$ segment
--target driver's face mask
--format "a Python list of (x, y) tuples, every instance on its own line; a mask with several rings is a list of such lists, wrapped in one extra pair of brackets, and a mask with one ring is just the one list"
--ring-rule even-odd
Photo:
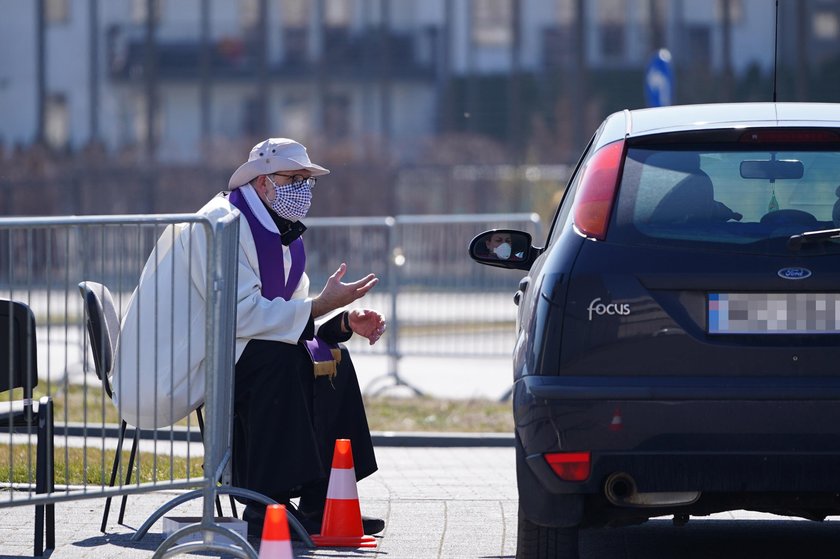
[(511, 252), (511, 244), (507, 243), (502, 243), (495, 248), (494, 252), (499, 259), (506, 260), (510, 258)]
[(311, 204), (312, 194), (310, 186), (306, 180), (292, 183), (285, 185), (278, 185), (272, 180), (270, 176), (266, 175), (267, 180), (271, 183), (274, 189), (274, 198), (269, 204), (272, 210), (278, 215), (283, 218), (293, 222), (298, 221), (306, 216)]

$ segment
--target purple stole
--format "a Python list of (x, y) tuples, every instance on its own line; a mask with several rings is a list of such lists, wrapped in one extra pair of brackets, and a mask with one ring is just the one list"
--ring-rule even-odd
[[(291, 252), (291, 266), (287, 282), (280, 235), (266, 229), (254, 214), (240, 190), (235, 188), (229, 196), (229, 201), (245, 216), (254, 239), (259, 264), (262, 296), (271, 300), (280, 297), (287, 301), (291, 298), (304, 272), (306, 258), (304, 245), (302, 239), (298, 238), (291, 242), (288, 248)], [(303, 342), (313, 362), (315, 376), (327, 375), (335, 376), (336, 366), (340, 359), (340, 351), (335, 344), (329, 344), (316, 336), (312, 339)]]

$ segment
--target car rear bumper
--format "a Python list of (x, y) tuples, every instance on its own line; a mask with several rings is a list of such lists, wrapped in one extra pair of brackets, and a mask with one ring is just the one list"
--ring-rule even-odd
[(632, 480), (638, 492), (674, 492), (757, 493), (779, 492), (808, 493), (840, 492), (840, 480), (837, 473), (840, 469), (840, 452), (816, 454), (812, 453), (697, 453), (593, 453), (591, 474), (586, 482), (565, 482), (555, 475), (540, 453), (529, 455), (526, 460), (544, 487), (551, 492), (561, 494), (603, 493), (606, 480), (614, 475), (621, 474)]
[[(546, 491), (557, 494), (603, 494), (606, 479), (615, 474), (627, 474), (640, 492), (665, 492), (692, 491), (730, 493), (804, 492), (840, 492), (840, 383), (837, 379), (697, 378), (610, 378), (526, 377), (515, 384), (514, 409), (517, 432), (527, 464)], [(585, 451), (591, 452), (591, 473), (585, 481), (570, 482), (560, 479), (543, 458), (545, 453)]]

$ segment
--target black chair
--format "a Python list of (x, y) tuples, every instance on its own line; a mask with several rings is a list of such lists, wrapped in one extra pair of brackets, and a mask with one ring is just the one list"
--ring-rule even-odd
[[(115, 352), (120, 331), (120, 320), (110, 290), (103, 284), (90, 281), (82, 281), (78, 286), (84, 301), (87, 328), (94, 360), (95, 371), (108, 397), (113, 399), (113, 394), (110, 377), (114, 367)], [(114, 486), (122, 455), (122, 450), (127, 424), (126, 420), (121, 420), (118, 442), (109, 483), (109, 488)], [(140, 429), (135, 428), (127, 469), (125, 484), (130, 484), (140, 435)], [(107, 497), (100, 530), (105, 533), (110, 510), (111, 497)], [(122, 525), (128, 496), (123, 494), (117, 523)], [(200, 433), (203, 441), (204, 423), (200, 406), (196, 411)], [(216, 504), (218, 515), (222, 516), (221, 502), (217, 496)], [(233, 497), (231, 497), (231, 506), (234, 517), (237, 515)]]
[[(54, 425), (53, 400), (46, 395), (37, 402), (33, 402), (33, 388), (38, 385), (35, 318), (28, 305), (16, 301), (0, 300), (0, 393), (22, 387), (22, 399), (14, 401), (5, 398), (0, 404), (0, 431), (15, 433), (36, 433), (36, 494), (52, 493), (54, 489)], [(55, 504), (35, 506), (34, 555), (41, 556), (44, 552), (44, 537), (46, 534), (46, 549), (55, 549)]]

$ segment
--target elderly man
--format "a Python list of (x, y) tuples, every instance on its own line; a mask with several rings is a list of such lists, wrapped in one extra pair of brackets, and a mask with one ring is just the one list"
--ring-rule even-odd
[[(197, 212), (215, 221), (237, 209), (240, 213), (238, 267), (233, 450), (233, 485), (256, 491), (283, 503), (300, 496), (296, 516), (310, 532), (319, 532), (335, 439), (351, 439), (357, 480), (372, 474), (377, 468), (358, 381), (347, 349), (338, 345), (357, 333), (375, 344), (385, 330), (385, 321), (377, 311), (366, 309), (340, 310), (366, 294), (379, 281), (372, 273), (355, 282), (342, 283), (347, 267), (342, 262), (318, 295), (309, 298), (309, 280), (305, 272), (305, 253), (301, 235), (306, 228), (300, 221), (308, 212), (316, 179), (330, 171), (311, 162), (304, 146), (288, 138), (270, 138), (254, 146), (247, 160), (230, 176), (229, 191), (219, 194)], [(185, 227), (164, 233), (146, 265), (124, 321), (115, 376), (115, 401), (128, 422), (145, 428), (172, 424), (200, 405), (203, 392), (203, 307), (205, 240), (200, 226)], [(264, 506), (248, 501), (243, 517), (254, 535), (261, 533)], [(159, 293), (169, 277), (192, 277), (186, 292)], [(138, 341), (157, 336), (157, 353), (166, 356), (154, 362)], [(365, 533), (373, 534), (385, 528), (382, 519), (363, 518)], [(173, 312), (153, 312), (161, 300), (174, 303)], [(139, 374), (144, 370), (157, 370), (156, 383)], [(176, 343), (189, 331), (190, 344)], [(191, 394), (183, 394), (185, 386), (192, 386)]]

